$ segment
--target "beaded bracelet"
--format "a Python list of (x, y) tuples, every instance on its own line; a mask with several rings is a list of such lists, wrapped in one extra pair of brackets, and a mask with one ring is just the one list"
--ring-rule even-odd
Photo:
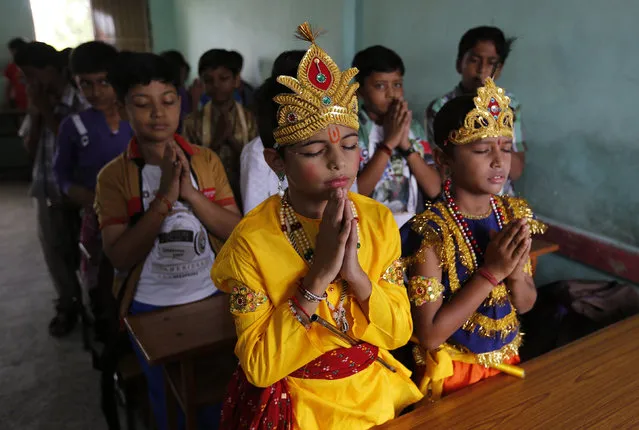
[(487, 280), (495, 287), (497, 287), (500, 283), (495, 277), (494, 275), (487, 270), (483, 268), (479, 268), (477, 271), (478, 274)]
[(319, 296), (315, 294), (303, 287), (301, 283), (300, 284), (298, 288), (299, 288), (299, 290), (305, 299), (310, 302), (317, 303), (326, 300), (327, 296), (327, 292), (324, 292), (322, 296)]

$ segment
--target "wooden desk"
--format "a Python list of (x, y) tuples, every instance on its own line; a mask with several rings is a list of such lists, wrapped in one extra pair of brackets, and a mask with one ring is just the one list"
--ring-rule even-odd
[(535, 273), (538, 257), (548, 254), (556, 252), (559, 250), (559, 245), (539, 239), (534, 238), (532, 243), (530, 255), (532, 265), (532, 269), (533, 273)]
[(196, 414), (196, 384), (195, 361), (203, 354), (232, 348), (236, 340), (236, 334), (234, 322), (230, 313), (228, 295), (221, 294), (201, 301), (125, 318), (126, 327), (133, 337), (150, 365), (170, 365), (165, 368), (167, 407), (170, 428), (177, 428), (176, 405), (179, 404), (185, 412), (187, 430), (197, 429)]
[(524, 364), (527, 375), (523, 381), (502, 374), (455, 393), (437, 402), (418, 409), (378, 428), (399, 430), (414, 429), (566, 429), (586, 428), (599, 429), (636, 428), (639, 424), (639, 378), (635, 375), (639, 358), (639, 316), (635, 316)]

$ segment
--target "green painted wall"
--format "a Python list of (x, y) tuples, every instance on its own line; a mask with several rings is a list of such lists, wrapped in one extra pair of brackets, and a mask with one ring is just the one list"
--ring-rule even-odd
[(176, 14), (176, 1), (172, 0), (148, 0), (149, 14), (153, 51), (158, 53), (172, 49), (183, 50), (182, 40), (177, 33)]
[(518, 38), (500, 81), (503, 86), (515, 93), (522, 103), (525, 133), (529, 148), (526, 172), (517, 189), (528, 198), (538, 212), (550, 218), (631, 245), (639, 245), (639, 225), (636, 215), (639, 210), (638, 184), (639, 146), (636, 139), (635, 116), (639, 84), (636, 74), (639, 62), (635, 47), (639, 32), (636, 22), (639, 4), (633, 0), (589, 1), (569, 0), (541, 0), (534, 2), (494, 0), (487, 4), (462, 0), (396, 0), (392, 2), (377, 0), (358, 1), (361, 14), (357, 35), (358, 49), (378, 42), (397, 50), (407, 63), (407, 94), (413, 108), (421, 113), (431, 99), (451, 89), (459, 81), (455, 70), (456, 44), (466, 29), (479, 25), (498, 25), (509, 35)]

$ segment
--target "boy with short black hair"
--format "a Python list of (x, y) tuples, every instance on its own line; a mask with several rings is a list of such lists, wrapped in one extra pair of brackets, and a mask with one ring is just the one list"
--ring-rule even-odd
[(203, 106), (202, 110), (193, 113), (187, 117), (184, 123), (184, 134), (193, 143), (210, 148), (219, 155), (225, 168), (230, 183), (238, 202), (241, 201), (239, 181), (240, 175), (240, 155), (244, 146), (258, 134), (254, 115), (238, 102), (234, 100), (234, 92), (240, 85), (240, 77), (241, 65), (233, 53), (223, 49), (213, 49), (204, 53), (201, 57), (198, 64), (198, 73), (205, 88), (206, 94), (212, 99)]
[(79, 215), (77, 206), (69, 202), (62, 194), (57, 184), (53, 168), (53, 158), (55, 150), (57, 132), (62, 119), (70, 114), (80, 112), (86, 108), (86, 102), (80, 94), (69, 82), (65, 74), (66, 65), (63, 55), (51, 46), (41, 42), (31, 42), (19, 49), (15, 56), (15, 62), (22, 71), (26, 82), (30, 105), (28, 113), (19, 133), (24, 138), (25, 146), (30, 155), (34, 157), (33, 178), (30, 196), (36, 198), (39, 234), (41, 245), (45, 260), (58, 294), (55, 317), (49, 323), (49, 331), (52, 336), (59, 337), (66, 335), (73, 329), (77, 320), (78, 302), (80, 288), (76, 273), (79, 263), (79, 252), (77, 243), (79, 234)]
[(412, 113), (404, 100), (403, 79), (405, 70), (402, 59), (393, 51), (385, 47), (377, 45), (368, 48), (356, 54), (352, 64), (360, 70), (356, 78), (360, 84), (358, 92), (361, 106), (359, 112), (360, 127), (359, 132), (359, 143), (361, 150), (361, 160), (358, 181), (359, 192), (375, 199), (390, 208), (399, 226), (401, 226), (419, 211), (422, 198), (431, 199), (437, 196), (440, 190), (440, 177), (434, 166), (429, 145), (425, 138), (423, 129), (417, 120), (413, 120)]
[[(101, 228), (104, 253), (117, 271), (113, 291), (118, 300), (121, 317), (197, 301), (215, 294), (217, 290), (209, 275), (209, 271), (223, 243), (241, 218), (219, 158), (210, 149), (192, 145), (176, 133), (180, 115), (179, 78), (176, 71), (166, 59), (151, 53), (121, 53), (108, 76), (126, 113), (134, 133), (127, 150), (104, 167), (100, 172), (96, 189), (95, 208)], [(147, 379), (152, 408), (159, 429), (165, 430), (167, 421), (165, 405), (163, 369), (159, 366), (149, 366), (140, 350), (132, 343)], [(201, 428), (215, 428), (220, 411), (212, 411), (209, 421), (201, 424)]]
[(116, 48), (103, 42), (91, 41), (80, 45), (72, 51), (69, 64), (71, 73), (76, 83), (91, 106), (89, 109), (69, 116), (61, 123), (57, 139), (56, 151), (54, 159), (54, 169), (60, 190), (76, 204), (83, 208), (80, 241), (87, 253), (82, 256), (81, 271), (84, 284), (88, 289), (90, 295), (97, 284), (97, 267), (101, 254), (101, 245), (97, 219), (93, 209), (95, 187), (100, 169), (125, 150), (133, 134), (129, 123), (121, 118), (115, 93), (107, 78), (108, 71), (118, 56)]
[[(502, 30), (496, 27), (486, 26), (481, 26), (468, 30), (459, 41), (456, 63), (456, 69), (461, 77), (460, 83), (450, 92), (432, 101), (426, 111), (426, 125), (429, 141), (434, 142), (434, 131), (433, 127), (435, 116), (448, 101), (459, 96), (467, 94), (475, 94), (478, 88), (482, 86), (488, 77), (498, 80), (516, 38), (506, 38)], [(514, 195), (511, 180), (517, 180), (521, 175), (524, 168), (526, 147), (522, 131), (521, 106), (512, 93), (508, 92), (511, 102), (510, 106), (514, 113), (513, 142), (513, 155), (509, 181), (505, 185), (501, 194)]]

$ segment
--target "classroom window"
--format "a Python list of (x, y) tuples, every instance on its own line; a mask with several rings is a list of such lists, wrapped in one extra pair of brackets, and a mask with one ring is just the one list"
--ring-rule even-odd
[(30, 0), (36, 36), (36, 40), (47, 43), (59, 50), (69, 47), (74, 47), (89, 40), (99, 40), (112, 44), (120, 49), (136, 51), (151, 51), (151, 44), (148, 7), (147, 0)]
[(91, 0), (30, 0), (36, 39), (49, 44), (59, 50), (74, 46), (94, 39), (94, 29), (92, 17)]

